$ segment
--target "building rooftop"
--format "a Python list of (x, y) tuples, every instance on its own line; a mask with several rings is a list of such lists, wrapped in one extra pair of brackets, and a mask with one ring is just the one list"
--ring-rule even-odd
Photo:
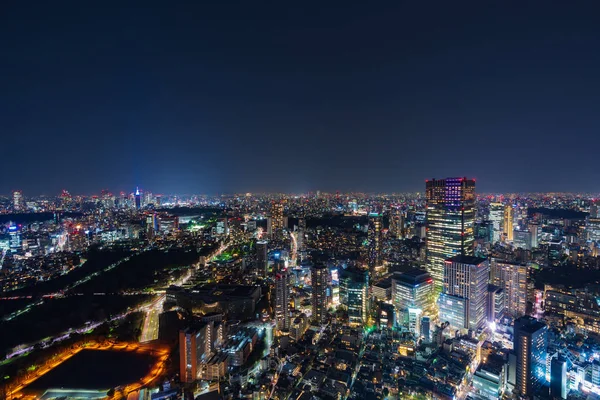
[(449, 261), (459, 263), (473, 265), (478, 265), (488, 260), (485, 258), (473, 256), (461, 255), (459, 255), (449, 259)]

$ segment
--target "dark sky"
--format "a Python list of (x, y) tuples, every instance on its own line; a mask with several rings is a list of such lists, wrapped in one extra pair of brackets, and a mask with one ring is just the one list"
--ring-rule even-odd
[(465, 175), (476, 177), (479, 191), (600, 191), (600, 11), (597, 1), (402, 1), (384, 2), (224, 1), (32, 1), (5, 0), (0, 8), (0, 125), (3, 165), (0, 194), (19, 188), (27, 194), (56, 193), (64, 187), (74, 193), (95, 193), (102, 188), (129, 189), (137, 185), (155, 192), (213, 193), (217, 192), (339, 190), (381, 191), (394, 192), (424, 190), (425, 178)]

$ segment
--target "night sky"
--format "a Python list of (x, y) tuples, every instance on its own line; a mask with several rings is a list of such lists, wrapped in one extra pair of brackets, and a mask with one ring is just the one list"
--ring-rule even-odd
[(6, 0), (0, 11), (0, 124), (3, 174), (0, 180), (0, 194), (21, 188), (25, 195), (56, 194), (62, 187), (78, 194), (95, 194), (101, 189), (130, 190), (137, 185), (157, 193), (212, 193), (257, 191), (424, 191), (424, 179), (460, 175), (476, 177), (479, 192), (550, 191), (600, 191), (600, 11), (597, 1), (409, 1), (377, 2), (199, 1), (32, 1)]

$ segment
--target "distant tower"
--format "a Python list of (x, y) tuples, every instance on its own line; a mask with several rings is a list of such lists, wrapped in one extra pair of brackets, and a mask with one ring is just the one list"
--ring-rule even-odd
[(390, 233), (393, 238), (399, 239), (403, 237), (404, 223), (404, 217), (403, 213), (401, 209), (397, 207), (392, 207), (390, 211), (389, 222), (389, 229)]
[(259, 276), (267, 277), (268, 257), (268, 241), (256, 241), (256, 268)]
[(368, 217), (368, 230), (367, 234), (368, 242), (368, 247), (367, 262), (369, 269), (373, 269), (381, 264), (382, 238), (382, 218), (381, 213), (371, 212)]
[(504, 209), (504, 205), (501, 203), (491, 203), (489, 213), (489, 219), (492, 223), (493, 229), (492, 243), (498, 243), (501, 239), (501, 234), (503, 229), (504, 213), (505, 213)]
[(272, 233), (275, 237), (280, 238), (282, 237), (284, 225), (284, 218), (283, 213), (284, 209), (284, 205), (282, 201), (275, 201), (272, 203), (271, 214), (271, 225)]
[(16, 190), (12, 192), (12, 202), (13, 210), (18, 212), (23, 210), (23, 198), (22, 191), (20, 190)]
[(505, 207), (504, 212), (504, 232), (506, 236), (507, 241), (513, 241), (513, 227), (514, 213), (514, 209), (511, 204), (509, 204)]
[(140, 189), (136, 187), (135, 196), (135, 207), (138, 211), (141, 207), (141, 194), (139, 190)]
[(548, 330), (545, 324), (530, 316), (524, 316), (514, 321), (514, 341), (513, 345), (516, 358), (516, 382), (515, 389), (521, 396), (528, 397), (532, 396), (544, 383), (546, 379), (546, 370), (548, 335)]
[(327, 315), (327, 301), (328, 269), (322, 265), (316, 265), (311, 267), (312, 295), (312, 318), (315, 323), (319, 325), (325, 324)]
[(427, 252), (427, 268), (433, 278), (435, 283), (438, 288), (442, 286), (444, 277), (444, 260), (460, 255), (472, 256), (474, 252), (475, 189), (475, 180), (465, 178), (447, 178), (438, 180), (434, 179), (426, 181), (426, 197), (427, 203), (426, 226)]
[(275, 278), (276, 296), (275, 318), (278, 331), (289, 330), (290, 326), (289, 299), (289, 275), (286, 269), (278, 273)]

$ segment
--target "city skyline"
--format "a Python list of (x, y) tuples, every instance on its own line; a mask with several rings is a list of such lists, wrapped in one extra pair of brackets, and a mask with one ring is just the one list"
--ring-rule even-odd
[[(74, 193), (90, 193), (100, 186), (121, 189), (138, 184), (171, 193), (305, 192), (309, 190), (375, 192), (420, 192), (423, 177), (468, 176), (478, 178), (480, 192), (595, 192), (599, 175), (594, 163), (600, 125), (593, 104), (598, 103), (600, 59), (594, 49), (600, 37), (595, 19), (597, 4), (568, 7), (550, 2), (539, 5), (438, 4), (435, 8), (413, 2), (366, 7), (361, 3), (344, 3), (344, 7), (304, 4), (297, 7), (218, 2), (170, 7), (164, 3), (145, 2), (143, 7), (103, 4), (93, 8), (80, 4), (40, 4), (33, 9), (15, 1), (5, 8), (0, 33), (12, 41), (4, 49), (1, 129), (5, 140), (3, 161), (10, 170), (0, 184), (0, 194), (19, 189), (31, 194), (54, 193), (65, 187)], [(578, 162), (568, 162), (571, 153)]]

